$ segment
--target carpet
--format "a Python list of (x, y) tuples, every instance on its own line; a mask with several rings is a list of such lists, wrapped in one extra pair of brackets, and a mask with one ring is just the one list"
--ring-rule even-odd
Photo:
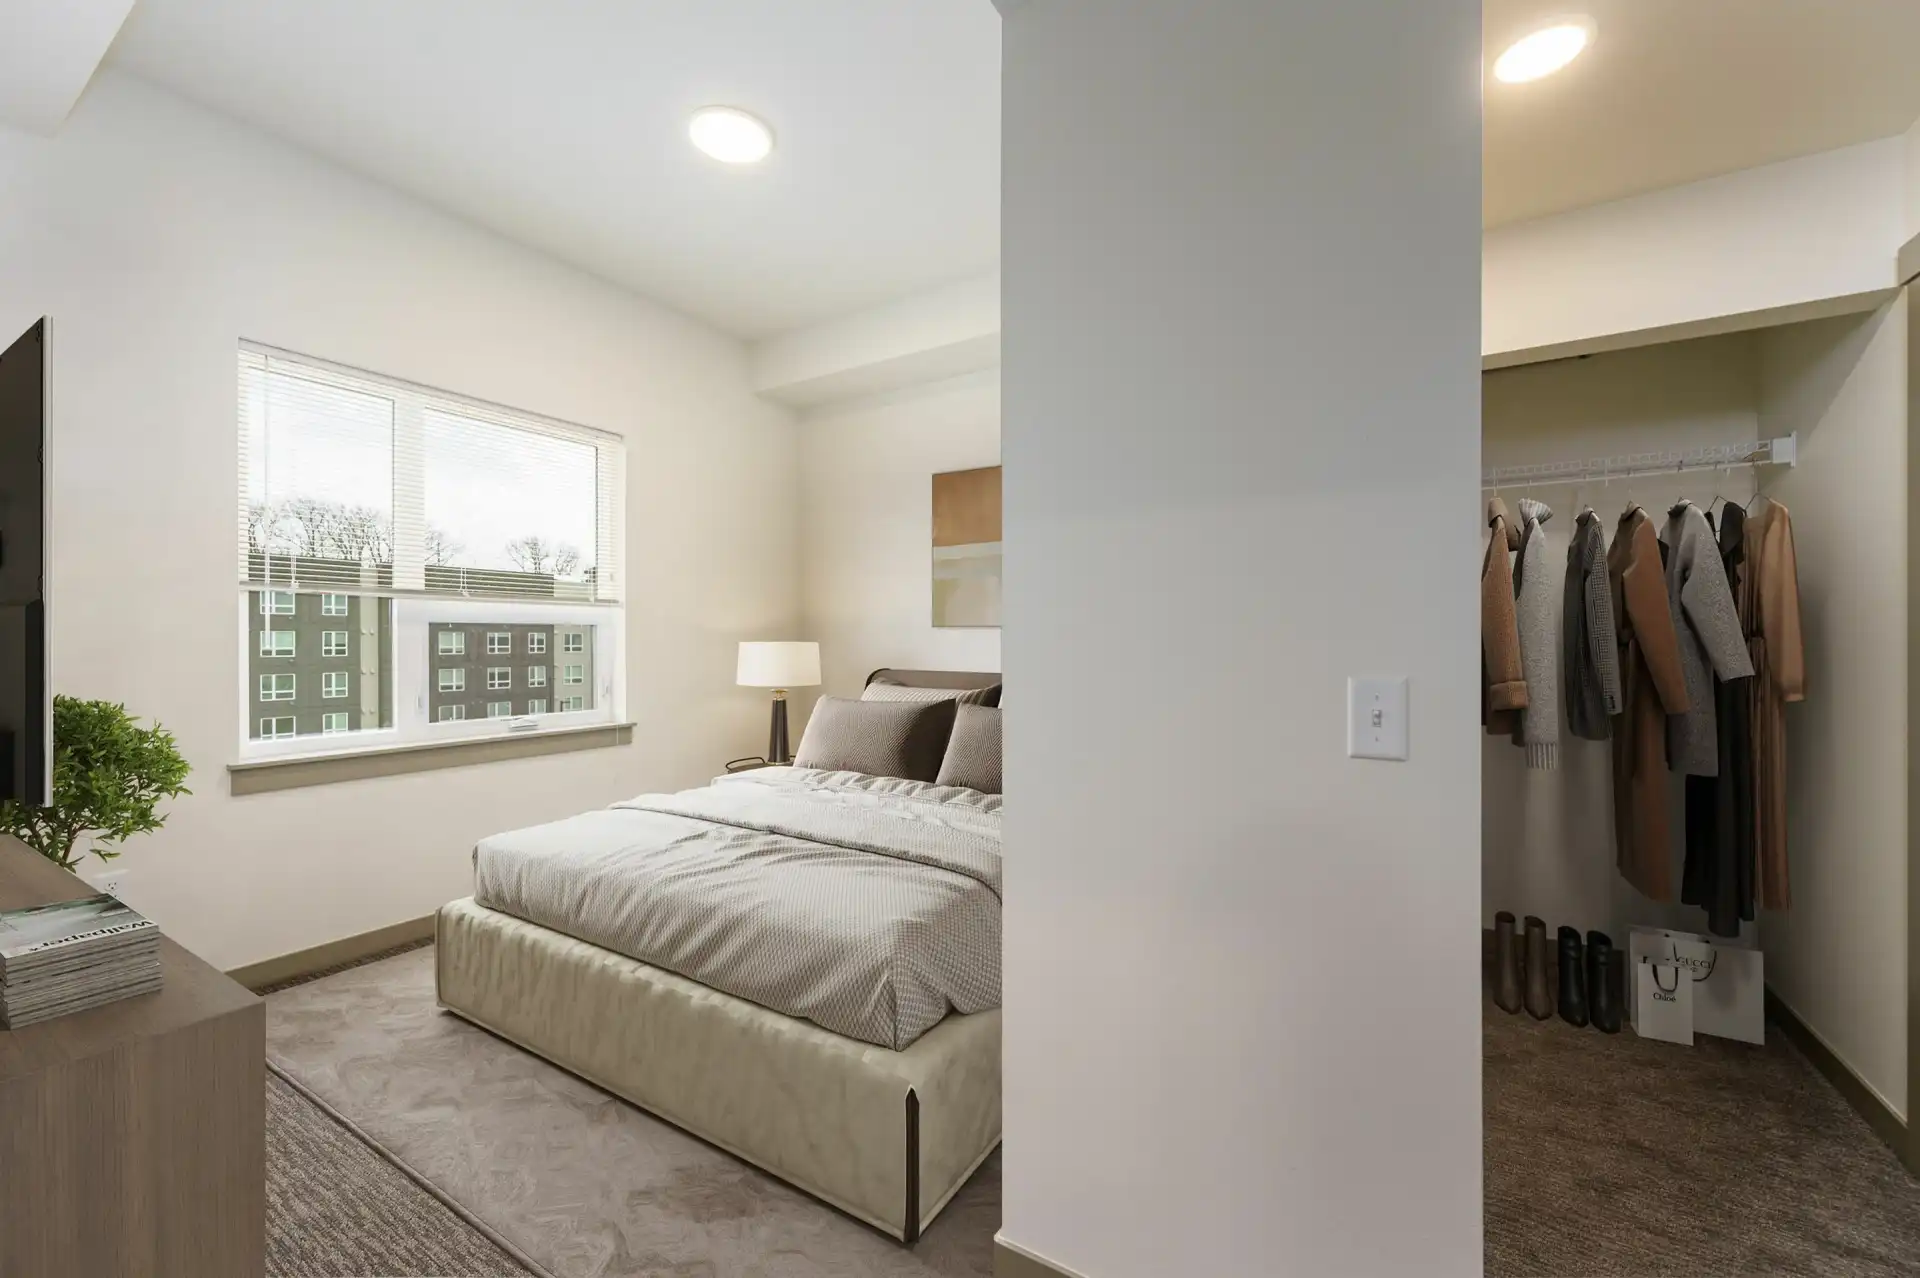
[(1628, 1027), (1616, 1036), (1502, 1012), (1488, 1001), (1484, 1009), (1484, 1143), (1486, 1174), (1486, 1273), (1494, 1278), (1585, 1275), (1684, 1275), (1695, 1278), (1778, 1273), (1863, 1278), (1920, 1272), (1920, 1185), (1775, 1026), (1764, 1048), (1702, 1036), (1691, 1049), (1637, 1038)]
[(420, 949), (272, 993), (267, 998), (269, 1060), (556, 1278), (735, 1278), (989, 1278), (999, 1213), (999, 1155), (989, 1160), (911, 1250), (774, 1178), (434, 1006), (432, 949)]

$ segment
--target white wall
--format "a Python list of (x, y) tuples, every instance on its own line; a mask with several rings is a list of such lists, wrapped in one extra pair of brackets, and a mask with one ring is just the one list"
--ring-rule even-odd
[[(1742, 333), (1487, 373), (1483, 382), (1484, 464), (1489, 467), (1524, 465), (1751, 442), (1759, 437), (1759, 336)], [(1505, 738), (1483, 738), (1483, 922), (1491, 927), (1495, 911), (1540, 915), (1550, 925), (1607, 931), (1619, 940), (1632, 924), (1703, 930), (1704, 914), (1689, 907), (1648, 902), (1617, 874), (1613, 835), (1610, 746), (1573, 738), (1563, 715), (1559, 769), (1529, 772), (1522, 751)], [(1558, 583), (1581, 502), (1594, 505), (1610, 542), (1619, 515), (1636, 500), (1661, 524), (1670, 505), (1687, 496), (1706, 508), (1716, 495), (1744, 503), (1753, 492), (1751, 470), (1508, 489), (1502, 494), (1512, 508), (1523, 495), (1546, 502), (1555, 513), (1546, 525), (1549, 565)], [(1673, 882), (1678, 885), (1683, 861), (1681, 782), (1673, 784)], [(1474, 505), (1475, 526), (1484, 542), (1483, 501)]]
[(1908, 239), (1920, 235), (1920, 121), (1916, 121), (1902, 139), (1904, 154), (1904, 202), (1905, 234)]
[(752, 383), (759, 393), (797, 406), (877, 396), (996, 367), (1000, 356), (1000, 276), (997, 270), (755, 343), (751, 357)]
[[(1481, 1255), (1477, 537), (1459, 513), (1478, 488), (1479, 6), (1476, 0), (1194, 0), (1181, 6), (1052, 0), (1009, 11), (1004, 32), (1006, 671), (1019, 691), (1008, 731), (1004, 1241), (1096, 1278), (1274, 1274), (1479, 1274)], [(1412, 760), (1386, 764), (1345, 758), (1347, 676), (1410, 675)]]
[(934, 473), (995, 465), (1000, 461), (1000, 378), (990, 371), (815, 414), (804, 419), (800, 432), (803, 634), (820, 642), (825, 695), (857, 696), (867, 674), (879, 667), (999, 671), (1002, 632), (997, 628), (935, 628), (931, 622), (931, 478)]
[(1907, 769), (1907, 314), (1900, 304), (1864, 318), (1767, 332), (1761, 341), (1762, 426), (1771, 433), (1800, 430), (1801, 464), (1767, 483), (1793, 515), (1808, 666), (1806, 702), (1788, 706), (1789, 822), (1792, 909), (1762, 919), (1770, 985), (1897, 1113), (1906, 1113)]
[[(0, 131), (0, 332), (15, 333), (43, 312), (50, 316), (53, 651), (58, 692), (118, 699), (176, 732), (195, 773), (166, 830), (129, 848), (127, 896), (181, 941), (226, 968), (428, 913), (470, 887), (469, 851), (476, 838), (654, 787), (696, 782), (762, 739), (765, 702), (731, 683), (736, 640), (789, 630), (798, 620), (794, 428), (787, 414), (749, 393), (744, 347), (667, 311), (356, 178), (117, 73), (99, 79), (54, 141)], [(234, 639), (235, 348), (243, 337), (621, 433), (629, 440), (629, 711), (638, 724), (633, 747), (237, 799), (227, 795), (240, 667)]]

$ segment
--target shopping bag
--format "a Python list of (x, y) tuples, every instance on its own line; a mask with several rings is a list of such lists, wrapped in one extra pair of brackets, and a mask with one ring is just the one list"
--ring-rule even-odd
[(1696, 934), (1635, 926), (1629, 936), (1629, 960), (1636, 966), (1645, 961), (1667, 963), (1689, 972), (1694, 984), (1693, 1023), (1694, 1032), (1759, 1044), (1764, 1043), (1764, 961), (1762, 951), (1737, 940), (1710, 938)]
[(1690, 1046), (1693, 1042), (1695, 983), (1686, 969), (1665, 963), (1643, 962), (1633, 967), (1635, 981), (1632, 1024), (1638, 1036)]

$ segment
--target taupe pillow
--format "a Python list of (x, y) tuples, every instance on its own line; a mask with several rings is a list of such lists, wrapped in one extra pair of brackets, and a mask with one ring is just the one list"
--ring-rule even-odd
[(932, 688), (904, 685), (885, 678), (878, 678), (869, 683), (863, 691), (861, 701), (926, 702), (946, 699), (962, 704), (990, 706), (998, 705), (1002, 685), (996, 684), (985, 688), (971, 689)]
[(956, 718), (936, 780), (938, 784), (962, 786), (990, 794), (1000, 794), (1002, 790), (1002, 732), (1001, 709), (962, 704), (957, 707)]
[(938, 775), (955, 715), (956, 703), (949, 699), (930, 702), (860, 701), (825, 696), (815, 704), (793, 765), (806, 768), (855, 771), (866, 775), (932, 781)]

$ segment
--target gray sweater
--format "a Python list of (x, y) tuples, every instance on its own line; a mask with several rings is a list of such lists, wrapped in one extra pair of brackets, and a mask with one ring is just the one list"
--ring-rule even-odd
[(1569, 546), (1563, 592), (1563, 679), (1566, 685), (1567, 726), (1574, 736), (1591, 741), (1611, 738), (1611, 716), (1621, 713), (1623, 705), (1612, 598), (1606, 562), (1606, 539), (1598, 517), (1590, 508), (1580, 515)]
[(1546, 535), (1542, 526), (1554, 513), (1543, 503), (1523, 497), (1517, 505), (1524, 531), (1515, 569), (1516, 619), (1528, 699), (1512, 740), (1525, 747), (1529, 769), (1556, 769), (1559, 734), (1558, 655), (1555, 633), (1555, 585), (1550, 574)]
[(1672, 508), (1661, 536), (1669, 598), (1690, 709), (1684, 713), (1667, 717), (1668, 761), (1672, 771), (1699, 776), (1718, 775), (1717, 724), (1713, 678), (1730, 679), (1751, 676), (1754, 672), (1715, 534), (1700, 509), (1688, 500)]

